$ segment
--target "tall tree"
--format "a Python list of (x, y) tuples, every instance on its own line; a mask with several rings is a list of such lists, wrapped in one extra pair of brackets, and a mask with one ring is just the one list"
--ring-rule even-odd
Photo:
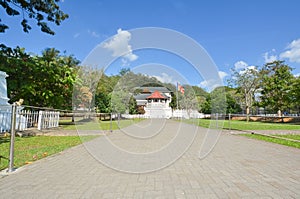
[[(29, 24), (28, 19), (32, 19), (36, 21), (37, 25), (41, 28), (41, 31), (49, 34), (54, 35), (54, 31), (48, 26), (47, 22), (55, 23), (56, 25), (60, 25), (62, 21), (69, 17), (62, 10), (61, 12), (58, 2), (61, 0), (37, 0), (31, 1), (33, 0), (0, 0), (0, 4), (5, 11), (8, 16), (16, 16), (21, 15), (22, 17), (21, 23), (24, 32), (28, 32), (32, 28)], [(0, 32), (4, 33), (9, 27), (6, 23), (2, 23), (0, 18)]]
[(300, 85), (299, 87), (300, 83), (300, 76), (296, 77), (295, 77), (293, 82), (292, 89), (292, 105), (295, 111), (299, 114), (300, 112)]
[(24, 99), (24, 104), (33, 106), (46, 107), (65, 109), (70, 109), (72, 104), (72, 91), (76, 73), (78, 61), (72, 56), (59, 55), (59, 51), (52, 49), (47, 49), (43, 51), (42, 56), (32, 56), (24, 51), (26, 50), (18, 47), (13, 49), (0, 44), (0, 70), (7, 72), (9, 76), (7, 79), (8, 89), (8, 95), (10, 99), (10, 102), (18, 101), (20, 98)]
[(261, 93), (262, 94), (261, 99), (261, 104), (263, 107), (267, 107), (273, 111), (277, 111), (280, 117), (284, 110), (288, 109), (290, 105), (292, 97), (292, 88), (294, 76), (291, 74), (292, 68), (285, 64), (284, 61), (273, 61), (275, 62), (265, 64), (265, 65), (261, 71), (262, 76)]
[(132, 95), (129, 100), (129, 106), (128, 104), (129, 108), (128, 106), (129, 110), (129, 114), (134, 114), (138, 113), (137, 101), (136, 100)]
[(227, 114), (228, 113), (237, 113), (241, 112), (241, 108), (237, 101), (235, 97), (235, 89), (227, 87), (218, 87), (213, 90), (206, 98), (206, 100), (202, 103), (201, 104), (201, 112), (206, 114), (217, 113), (225, 113), (225, 109)]
[(238, 93), (242, 96), (241, 101), (246, 111), (247, 119), (248, 122), (249, 120), (249, 116), (251, 107), (253, 106), (255, 93), (259, 87), (259, 72), (257, 68), (258, 67), (249, 67), (245, 69), (240, 71), (233, 69), (232, 68), (233, 74), (232, 72), (232, 77), (230, 81), (231, 84), (237, 88), (237, 93)]

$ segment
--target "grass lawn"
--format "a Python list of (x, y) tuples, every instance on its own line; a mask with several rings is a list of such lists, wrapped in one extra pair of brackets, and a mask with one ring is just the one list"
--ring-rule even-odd
[(119, 122), (114, 120), (113, 119), (112, 123), (109, 121), (89, 121), (85, 122), (79, 121), (75, 121), (76, 125), (73, 123), (69, 121), (60, 121), (60, 126), (65, 130), (77, 130), (75, 129), (84, 130), (110, 130), (112, 124), (112, 130), (116, 130), (122, 128), (124, 128), (131, 125), (139, 122), (143, 120), (144, 119), (128, 119), (124, 120), (120, 120)]
[[(284, 145), (297, 148), (300, 148), (300, 142), (295, 142), (287, 140), (286, 140), (275, 138), (270, 137), (261, 135), (253, 134), (240, 134), (241, 136), (245, 136), (251, 138), (261, 140), (270, 142)], [(285, 137), (290, 139), (299, 140), (300, 140), (300, 135), (274, 135), (280, 137)]]
[[(31, 163), (31, 162), (42, 158), (62, 151), (68, 148), (81, 144), (82, 142), (91, 140), (99, 136), (81, 136), (83, 137), (75, 136), (36, 136), (32, 137), (16, 137), (15, 144), (15, 152), (14, 163), (15, 167), (19, 167), (26, 164)], [(0, 157), (1, 155), (0, 164), (0, 170), (4, 169), (8, 167), (8, 163), (10, 142), (10, 137), (0, 137)]]
[(278, 137), (282, 137), (296, 140), (300, 140), (300, 134), (298, 135), (299, 134), (295, 135), (288, 134), (286, 135), (275, 135)]
[[(218, 122), (218, 126), (220, 129), (223, 125), (223, 129), (244, 130), (300, 130), (300, 123), (293, 124), (281, 123), (276, 123), (256, 122), (236, 121), (230, 120), (232, 121), (224, 120), (219, 120)], [(202, 127), (209, 128), (209, 127), (214, 128), (216, 128), (216, 120), (204, 119), (192, 119), (188, 120), (182, 120), (185, 122), (192, 124), (197, 124)]]

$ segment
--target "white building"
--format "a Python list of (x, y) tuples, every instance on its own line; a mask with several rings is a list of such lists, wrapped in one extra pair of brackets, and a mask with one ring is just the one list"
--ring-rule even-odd
[(141, 91), (141, 93), (134, 96), (137, 102), (138, 106), (143, 108), (145, 112), (145, 114), (144, 112), (145, 117), (154, 118), (168, 118), (172, 117), (172, 110), (169, 104), (170, 104), (171, 100), (172, 100), (171, 91), (164, 87), (140, 87)]

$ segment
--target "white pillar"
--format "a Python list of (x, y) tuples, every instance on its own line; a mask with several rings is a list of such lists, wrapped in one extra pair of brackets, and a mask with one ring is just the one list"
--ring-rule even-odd
[(43, 126), (43, 111), (39, 111), (38, 116), (38, 130), (42, 130)]
[(8, 100), (10, 99), (7, 96), (7, 88), (6, 77), (7, 77), (9, 76), (5, 73), (7, 72), (0, 71), (0, 105), (9, 105)]

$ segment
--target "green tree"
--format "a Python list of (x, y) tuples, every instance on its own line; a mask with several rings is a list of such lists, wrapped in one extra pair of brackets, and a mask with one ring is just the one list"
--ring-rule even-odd
[(203, 89), (197, 86), (192, 86), (193, 89), (196, 97), (198, 106), (197, 108), (199, 112), (201, 112), (202, 106), (202, 104), (206, 101), (206, 97), (207, 98), (209, 94)]
[(291, 103), (294, 109), (297, 113), (300, 113), (300, 85), (299, 87), (300, 83), (300, 76), (296, 77), (295, 76), (292, 86), (292, 103)]
[(111, 95), (106, 93), (99, 93), (95, 95), (95, 104), (97, 108), (98, 112), (103, 113), (110, 113), (111, 111), (111, 102), (110, 104), (111, 99)]
[(112, 111), (111, 102), (111, 94), (120, 78), (120, 76), (108, 76), (104, 74), (102, 74), (102, 75), (98, 82), (95, 95), (95, 104), (99, 112), (100, 111), (102, 113), (109, 113)]
[(46, 107), (65, 109), (71, 109), (72, 104), (72, 100), (73, 82), (74, 84), (76, 74), (78, 61), (72, 56), (60, 55), (58, 50), (52, 49), (47, 49), (43, 51), (42, 56), (32, 56), (26, 53), (24, 49), (18, 47), (13, 49), (0, 44), (0, 70), (7, 72), (9, 76), (7, 79), (8, 89), (8, 95), (10, 99), (10, 102), (18, 101), (20, 98), (24, 99), (24, 104), (33, 106)]
[(206, 98), (206, 99), (200, 106), (200, 112), (204, 113), (205, 114), (211, 114), (211, 98), (209, 94)]
[(237, 89), (237, 93), (239, 93), (241, 97), (242, 106), (246, 108), (245, 109), (247, 116), (247, 121), (249, 121), (249, 117), (250, 111), (254, 103), (254, 97), (256, 92), (259, 87), (260, 78), (259, 74), (259, 70), (255, 67), (251, 68), (250, 67), (243, 70), (239, 71), (232, 69), (233, 73), (232, 72), (232, 77), (229, 83), (233, 84)]
[(227, 105), (226, 102), (226, 92), (224, 87), (222, 86), (218, 87), (217, 87), (210, 93), (211, 99), (211, 113), (226, 114)]
[(112, 112), (117, 113), (125, 114), (127, 110), (129, 113), (129, 108), (130, 94), (122, 90), (115, 90), (111, 95), (111, 102)]
[(273, 61), (275, 62), (265, 64), (265, 65), (261, 71), (262, 78), (261, 87), (261, 105), (270, 109), (275, 112), (276, 110), (278, 113), (281, 117), (282, 112), (290, 107), (292, 98), (292, 88), (294, 76), (291, 74), (292, 68), (285, 64), (284, 61)]
[(228, 113), (239, 113), (243, 110), (242, 109), (240, 105), (237, 100), (238, 100), (238, 97), (236, 93), (236, 89), (228, 87), (225, 87), (226, 97), (226, 102), (227, 106), (226, 111)]
[(226, 86), (227, 87), (218, 87), (216, 88), (207, 96), (205, 101), (200, 105), (201, 111), (201, 112), (205, 114), (218, 113), (228, 113), (238, 113), (242, 110), (240, 106), (237, 102), (235, 96), (234, 98), (235, 90), (236, 89), (230, 88)]
[(193, 87), (188, 85), (184, 85), (184, 94), (182, 94), (179, 90), (178, 93), (178, 104), (180, 109), (185, 109), (188, 113), (189, 115), (192, 110), (198, 110), (198, 103), (197, 96), (195, 94)]
[[(37, 25), (41, 28), (41, 31), (49, 34), (54, 35), (54, 31), (48, 26), (47, 22), (55, 23), (56, 25), (60, 25), (62, 21), (68, 18), (68, 15), (61, 11), (58, 5), (59, 0), (33, 0), (35, 1), (29, 0), (0, 0), (0, 4), (5, 11), (8, 16), (16, 16), (21, 15), (22, 17), (21, 23), (24, 32), (28, 32), (32, 28), (29, 24), (28, 19), (32, 19), (36, 21)], [(4, 33), (8, 28), (9, 28), (7, 24), (2, 23), (0, 18), (0, 32)]]
[(175, 92), (171, 92), (171, 100), (170, 104), (169, 104), (172, 109), (175, 110), (177, 107), (177, 98), (176, 94), (173, 93)]
[(131, 95), (129, 102), (129, 114), (137, 114), (137, 110), (138, 112), (137, 107), (137, 103), (136, 99), (132, 96)]

